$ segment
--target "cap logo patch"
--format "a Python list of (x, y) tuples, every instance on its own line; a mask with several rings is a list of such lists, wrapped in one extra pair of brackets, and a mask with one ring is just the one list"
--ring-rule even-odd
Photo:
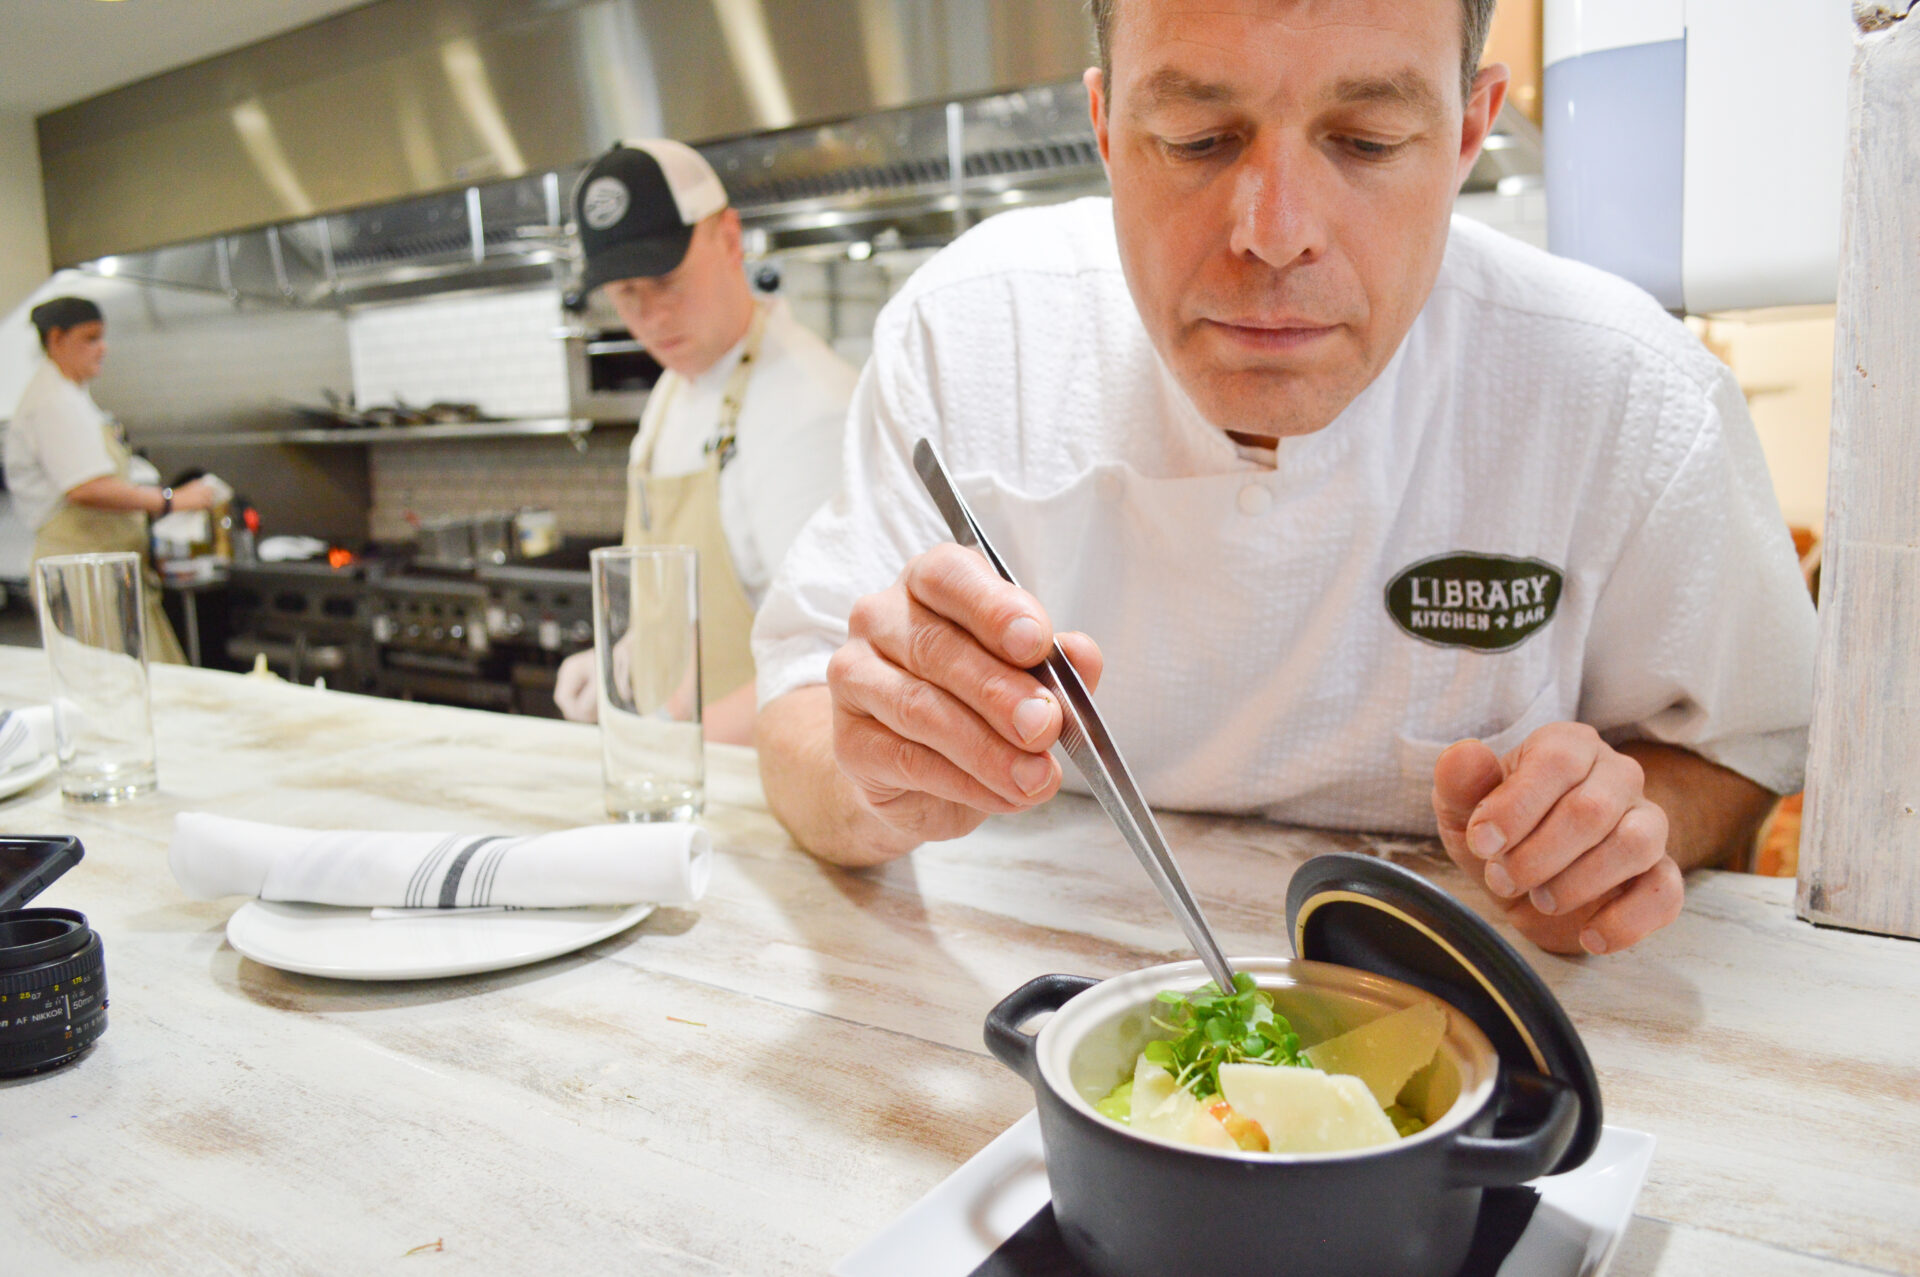
[(1401, 630), (1413, 637), (1432, 644), (1492, 652), (1514, 648), (1551, 622), (1562, 593), (1563, 571), (1539, 559), (1458, 552), (1419, 561), (1400, 572), (1385, 588), (1385, 607)]
[(593, 230), (604, 230), (621, 220), (630, 206), (630, 195), (627, 186), (617, 178), (603, 175), (589, 183), (583, 193), (581, 203), (582, 218)]

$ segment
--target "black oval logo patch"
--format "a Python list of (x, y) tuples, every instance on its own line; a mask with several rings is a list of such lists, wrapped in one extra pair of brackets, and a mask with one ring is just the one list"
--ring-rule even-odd
[(1403, 570), (1386, 586), (1385, 607), (1403, 632), (1429, 643), (1488, 651), (1502, 651), (1516, 646), (1548, 624), (1556, 610), (1563, 584), (1563, 571), (1539, 559), (1465, 553), (1454, 553), (1424, 560)]

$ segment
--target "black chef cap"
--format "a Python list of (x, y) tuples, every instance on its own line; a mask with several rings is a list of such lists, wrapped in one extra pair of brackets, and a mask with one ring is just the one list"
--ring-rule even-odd
[(71, 328), (88, 322), (104, 322), (103, 313), (96, 303), (80, 297), (64, 296), (51, 299), (30, 310), (30, 321), (38, 332), (41, 344), (45, 347), (52, 331)]

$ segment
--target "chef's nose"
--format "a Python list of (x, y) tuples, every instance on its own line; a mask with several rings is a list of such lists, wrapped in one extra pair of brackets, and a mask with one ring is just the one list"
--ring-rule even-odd
[(669, 309), (658, 289), (648, 288), (632, 293), (632, 318), (637, 329), (650, 330), (657, 328), (667, 318)]
[(1322, 191), (1317, 190), (1314, 157), (1304, 143), (1277, 136), (1256, 139), (1244, 153), (1233, 177), (1233, 226), (1231, 246), (1236, 256), (1252, 257), (1276, 268), (1315, 258), (1326, 248), (1327, 240)]

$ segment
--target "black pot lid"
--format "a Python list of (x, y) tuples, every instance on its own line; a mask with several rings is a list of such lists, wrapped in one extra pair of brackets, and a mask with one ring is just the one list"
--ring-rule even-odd
[(1451, 1004), (1472, 1019), (1491, 1041), (1505, 1068), (1546, 1074), (1571, 1085), (1582, 1103), (1574, 1139), (1553, 1173), (1567, 1172), (1585, 1162), (1597, 1144), (1603, 1123), (1599, 1084), (1582, 1041), (1561, 1005), (1529, 963), (1484, 920), (1456, 898), (1410, 871), (1385, 860), (1352, 853), (1328, 853), (1307, 861), (1294, 875), (1288, 891), (1287, 916), (1295, 953), (1301, 958), (1361, 969), (1418, 987)]

